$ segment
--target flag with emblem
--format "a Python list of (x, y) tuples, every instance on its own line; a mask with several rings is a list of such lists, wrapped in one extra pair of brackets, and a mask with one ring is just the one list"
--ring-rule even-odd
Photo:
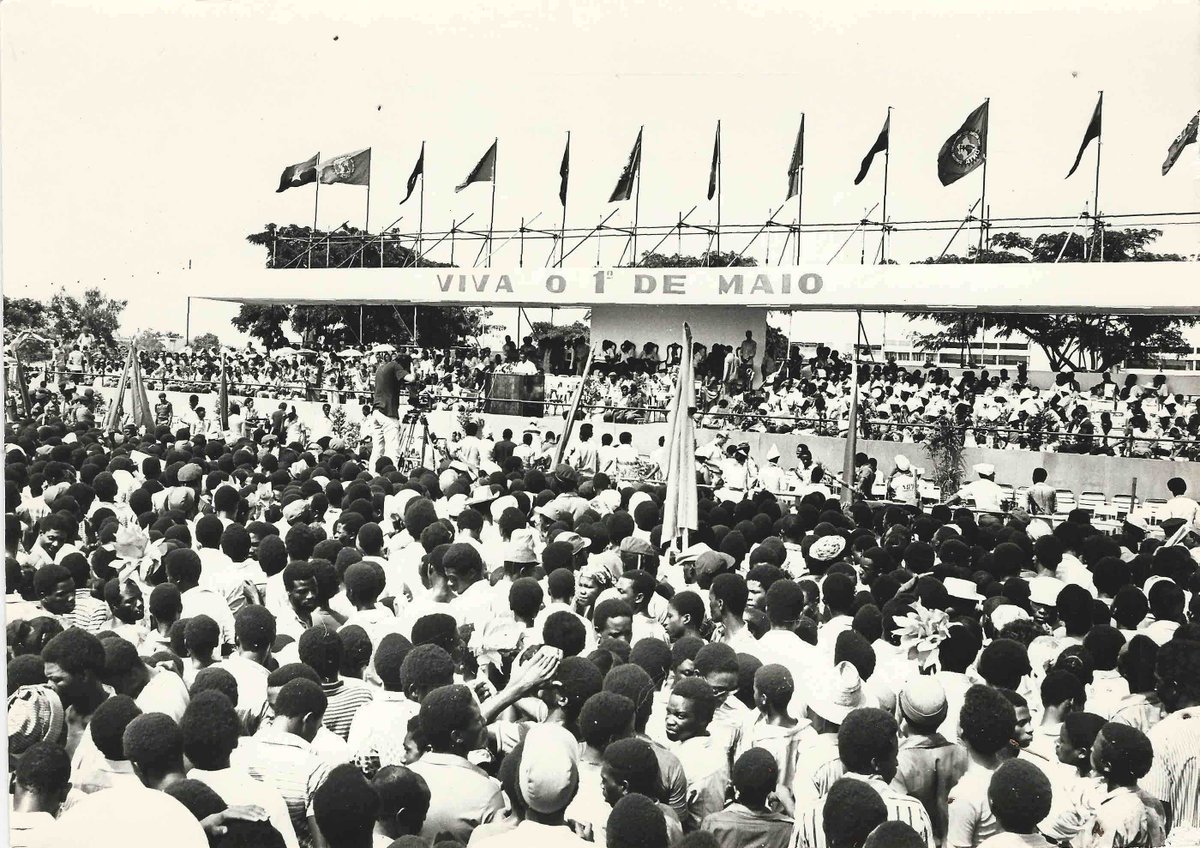
[(371, 149), (367, 148), (334, 157), (318, 165), (318, 176), (321, 183), (326, 184), (341, 183), (355, 185), (369, 185), (371, 168)]
[(946, 140), (939, 151), (937, 163), (939, 179), (943, 186), (947, 186), (973, 171), (986, 160), (987, 144), (989, 101), (985, 100), (982, 105), (970, 113), (959, 129)]
[(471, 184), (478, 182), (494, 182), (496, 163), (498, 139), (490, 147), (462, 183), (455, 188), (455, 193), (460, 192)]
[(1189, 144), (1196, 142), (1200, 128), (1200, 112), (1198, 112), (1170, 145), (1166, 158), (1162, 165), (1162, 175), (1165, 176), (1171, 169), (1182, 153), (1183, 149)]
[(290, 188), (301, 186), (315, 182), (317, 178), (316, 170), (320, 154), (318, 153), (303, 162), (287, 166), (282, 173), (277, 193), (283, 192)]
[(638, 177), (640, 170), (640, 164), (642, 148), (642, 129), (639, 129), (638, 135), (627, 162), (610, 197), (608, 202), (628, 201), (632, 196), (634, 182)]
[(800, 173), (804, 164), (804, 115), (802, 114), (800, 126), (794, 147), (788, 171), (788, 192), (785, 199), (789, 199), (799, 193)]
[(1091, 141), (1100, 137), (1101, 133), (1103, 93), (1101, 93), (1098, 100), (1082, 141), (1073, 164), (1068, 173), (1066, 178), (1070, 178), (1078, 167), (1085, 151)]
[(407, 182), (406, 195), (399, 205), (403, 205), (412, 195), (418, 179), (423, 178), (424, 172), (424, 143), (422, 143), (420, 154), (412, 172)]
[(890, 111), (882, 129), (873, 145), (861, 162), (860, 169), (854, 181), (855, 186), (860, 184), (866, 177), (876, 155), (889, 149), (890, 137)]

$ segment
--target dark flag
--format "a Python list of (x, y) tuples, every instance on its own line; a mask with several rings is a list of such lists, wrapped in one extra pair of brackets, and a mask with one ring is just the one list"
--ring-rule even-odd
[(720, 149), (721, 145), (720, 121), (718, 121), (715, 139), (708, 186), (707, 198), (712, 201), (717, 189), (721, 151)]
[(1162, 165), (1162, 176), (1166, 175), (1181, 155), (1184, 147), (1197, 141), (1200, 124), (1200, 112), (1198, 112), (1170, 145), (1166, 158)]
[(799, 176), (804, 164), (804, 115), (802, 115), (801, 122), (788, 170), (788, 191), (786, 199), (796, 196), (799, 192)]
[(943, 186), (947, 186), (973, 171), (985, 161), (987, 149), (988, 115), (989, 101), (985, 102), (968, 116), (960, 128), (945, 141), (938, 154), (938, 177)]
[(610, 197), (609, 202), (626, 201), (631, 198), (634, 182), (640, 171), (640, 165), (642, 146), (642, 132), (640, 128), (638, 135), (626, 165)]
[(334, 157), (319, 165), (319, 179), (324, 184), (342, 183), (356, 185), (370, 185), (371, 157), (371, 149), (367, 148)]
[(456, 194), (472, 184), (478, 182), (494, 182), (498, 141), (494, 141), (487, 151), (468, 175), (464, 182), (455, 187)]
[(859, 172), (854, 181), (855, 186), (860, 184), (865, 178), (872, 164), (874, 158), (877, 154), (889, 149), (890, 120), (890, 112), (881, 131), (875, 142), (862, 161)]
[(561, 205), (565, 208), (568, 189), (569, 175), (570, 136), (569, 132), (560, 167), (560, 183), (559, 196)]
[(424, 142), (422, 145), (419, 157), (409, 178), (408, 177), (406, 196), (398, 205), (403, 205), (412, 195), (417, 182), (418, 178), (423, 178), (424, 172)]
[(1078, 167), (1085, 150), (1091, 141), (1101, 136), (1102, 108), (1103, 93), (1101, 93), (1098, 100), (1079, 149), (1075, 160), (1066, 177), (1071, 177)]
[(317, 178), (316, 170), (319, 157), (319, 153), (306, 161), (285, 167), (282, 173), (277, 193), (282, 192), (290, 188), (301, 186), (315, 182)]

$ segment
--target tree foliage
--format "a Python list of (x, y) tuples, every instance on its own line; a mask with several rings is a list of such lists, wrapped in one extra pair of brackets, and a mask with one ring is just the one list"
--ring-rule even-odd
[(192, 349), (209, 349), (219, 347), (220, 343), (218, 336), (214, 333), (208, 332), (193, 337), (191, 344)]
[[(231, 321), (237, 329), (259, 340), (269, 350), (286, 345), (285, 322), (303, 338), (303, 344), (342, 347), (380, 343), (404, 344), (413, 342), (413, 307), (379, 306), (262, 306), (245, 304)], [(352, 267), (449, 267), (442, 263), (431, 262), (395, 238), (379, 239), (349, 226), (331, 233), (293, 225), (268, 224), (264, 230), (246, 237), (249, 242), (267, 249), (267, 268), (281, 269)], [(415, 309), (416, 338), (423, 346), (444, 347), (473, 340), (485, 332), (490, 310), (457, 306), (420, 306)]]
[[(120, 317), (128, 302), (105, 297), (98, 287), (85, 290), (81, 299), (60, 288), (47, 302), (31, 298), (4, 298), (4, 338), (7, 343), (20, 332), (33, 332), (53, 342), (62, 340), (73, 341), (85, 332), (95, 338), (99, 345), (112, 345), (120, 325)], [(47, 358), (50, 354), (50, 347), (31, 339), (22, 349), (23, 355), (32, 359)]]
[[(933, 320), (940, 329), (915, 336), (919, 348), (929, 351), (962, 346), (977, 335), (983, 324), (999, 338), (1026, 337), (1044, 352), (1053, 370), (1105, 371), (1125, 362), (1185, 346), (1183, 329), (1196, 323), (1195, 318), (1157, 315), (1058, 315), (974, 312), (929, 314), (908, 313), (909, 317)], [(1083, 262), (1092, 261), (1124, 262), (1185, 261), (1190, 257), (1169, 253), (1156, 253), (1149, 249), (1163, 231), (1149, 228), (1112, 229), (1088, 237), (1072, 232), (1043, 233), (1033, 238), (1013, 232), (992, 234), (984, 251), (970, 246), (965, 256), (949, 254), (924, 260), (924, 264), (1025, 263)]]
[(732, 251), (724, 252), (707, 251), (697, 256), (675, 254), (669, 255), (658, 253), (643, 253), (643, 257), (638, 267), (657, 268), (723, 267), (750, 267), (758, 264), (755, 258), (747, 256), (741, 256), (737, 253)]
[(537, 321), (532, 323), (530, 334), (535, 345), (544, 341), (548, 343), (560, 342), (565, 345), (573, 344), (576, 338), (582, 337), (585, 342), (589, 342), (590, 334), (589, 326), (577, 320), (570, 325), (558, 324), (542, 321)]

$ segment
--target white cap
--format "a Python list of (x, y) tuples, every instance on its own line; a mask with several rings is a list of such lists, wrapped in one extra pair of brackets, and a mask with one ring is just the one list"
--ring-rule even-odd
[(995, 473), (995, 466), (989, 463), (979, 463), (973, 466), (973, 470), (980, 476), (993, 476)]
[(776, 445), (773, 442), (766, 455), (767, 461), (773, 461), (779, 459), (781, 455)]
[(906, 471), (910, 469), (911, 465), (907, 457), (903, 455), (896, 455), (894, 459), (896, 469), (900, 471)]

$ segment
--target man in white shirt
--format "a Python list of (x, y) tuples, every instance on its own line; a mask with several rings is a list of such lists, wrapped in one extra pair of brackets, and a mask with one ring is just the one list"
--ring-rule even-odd
[(1004, 495), (1003, 491), (995, 482), (995, 468), (992, 464), (980, 463), (975, 465), (972, 469), (978, 474), (979, 479), (965, 486), (947, 502), (951, 504), (963, 501), (971, 501), (978, 510), (986, 512), (1001, 512)]
[(1193, 499), (1185, 495), (1187, 488), (1187, 482), (1178, 476), (1168, 480), (1167, 486), (1173, 497), (1158, 509), (1158, 519), (1162, 521), (1172, 518), (1179, 518), (1193, 525), (1200, 524), (1200, 505)]

